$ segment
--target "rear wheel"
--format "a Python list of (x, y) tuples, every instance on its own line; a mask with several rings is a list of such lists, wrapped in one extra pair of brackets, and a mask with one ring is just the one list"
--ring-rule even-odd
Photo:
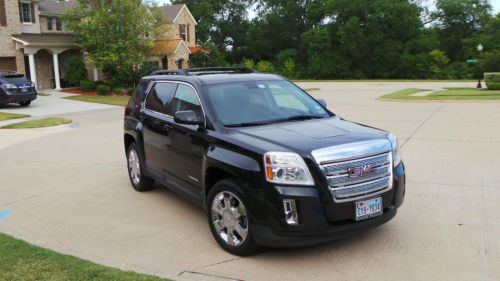
[(230, 179), (226, 179), (215, 184), (209, 194), (207, 210), (207, 215), (210, 228), (213, 235), (220, 246), (226, 251), (232, 254), (240, 256), (248, 256), (253, 254), (257, 251), (257, 246), (253, 238), (249, 221), (249, 217), (248, 210), (244, 203), (244, 197), (240, 187), (236, 181)]
[(26, 101), (22, 102), (19, 102), (20, 106), (21, 106), (25, 107), (30, 105), (31, 103), (31, 101)]
[(132, 185), (135, 190), (141, 192), (150, 190), (154, 188), (154, 180), (145, 176), (144, 173), (144, 169), (143, 165), (144, 161), (135, 143), (133, 143), (128, 147), (127, 154), (127, 159), (129, 178)]

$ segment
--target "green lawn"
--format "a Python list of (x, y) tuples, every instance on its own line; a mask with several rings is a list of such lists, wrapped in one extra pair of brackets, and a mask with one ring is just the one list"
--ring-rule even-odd
[(71, 123), (72, 121), (73, 120), (62, 118), (50, 117), (48, 118), (47, 118), (32, 120), (16, 123), (11, 124), (1, 127), (0, 128), (1, 129), (24, 129), (39, 128), (56, 126)]
[(120, 270), (100, 265), (71, 256), (60, 254), (49, 250), (34, 246), (6, 235), (0, 233), (0, 280), (30, 280), (37, 281), (54, 280), (77, 281), (81, 280), (104, 281), (109, 281), (113, 280), (126, 281), (138, 280), (147, 281), (155, 281), (166, 280), (159, 278)]
[(419, 92), (425, 91), (427, 90), (409, 88), (411, 89), (407, 89), (382, 96), (381, 99), (406, 100), (500, 100), (500, 90), (495, 91), (491, 90), (471, 88), (449, 88), (436, 92), (434, 92), (426, 96), (409, 96), (412, 94)]
[(19, 114), (15, 114), (7, 113), (0, 112), (0, 121), (3, 121), (12, 119), (16, 119), (30, 117), (30, 115)]
[(307, 92), (320, 90), (320, 88), (304, 88), (303, 90)]
[(93, 96), (83, 95), (80, 95), (76, 96), (66, 97), (65, 99), (75, 100), (78, 101), (96, 103), (113, 105), (122, 106), (128, 105), (127, 104), (130, 98), (129, 96)]

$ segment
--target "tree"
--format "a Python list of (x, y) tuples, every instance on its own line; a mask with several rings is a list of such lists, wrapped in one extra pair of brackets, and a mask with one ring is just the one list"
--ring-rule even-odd
[(80, 0), (77, 7), (67, 12), (64, 17), (70, 29), (75, 35), (76, 42), (83, 51), (87, 54), (90, 61), (100, 70), (106, 72), (112, 71), (118, 83), (131, 84), (135, 82), (128, 79), (152, 54), (153, 38), (154, 32), (161, 21), (156, 17), (154, 12), (140, 0)]
[(476, 34), (481, 33), (491, 17), (491, 6), (488, 0), (436, 0), (436, 11), (433, 16), (436, 20), (436, 26), (440, 31), (440, 38), (443, 49), (452, 61), (464, 61), (466, 58), (467, 47), (466, 40)]
[(73, 56), (68, 59), (68, 64), (65, 70), (64, 79), (69, 82), (76, 85), (79, 85), (81, 80), (86, 80), (87, 76), (87, 73), (85, 65), (82, 60), (83, 59), (79, 56)]

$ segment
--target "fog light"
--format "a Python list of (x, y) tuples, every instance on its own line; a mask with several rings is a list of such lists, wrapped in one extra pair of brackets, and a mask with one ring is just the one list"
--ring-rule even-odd
[(298, 214), (295, 200), (291, 199), (285, 199), (287, 200), (283, 200), (284, 209), (285, 217), (287, 224), (292, 225), (298, 225)]

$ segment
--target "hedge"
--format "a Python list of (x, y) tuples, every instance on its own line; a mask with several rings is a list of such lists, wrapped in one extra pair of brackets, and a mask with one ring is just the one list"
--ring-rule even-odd
[(485, 81), (488, 89), (491, 90), (500, 90), (500, 72), (495, 72), (497, 73), (485, 73), (484, 76)]

